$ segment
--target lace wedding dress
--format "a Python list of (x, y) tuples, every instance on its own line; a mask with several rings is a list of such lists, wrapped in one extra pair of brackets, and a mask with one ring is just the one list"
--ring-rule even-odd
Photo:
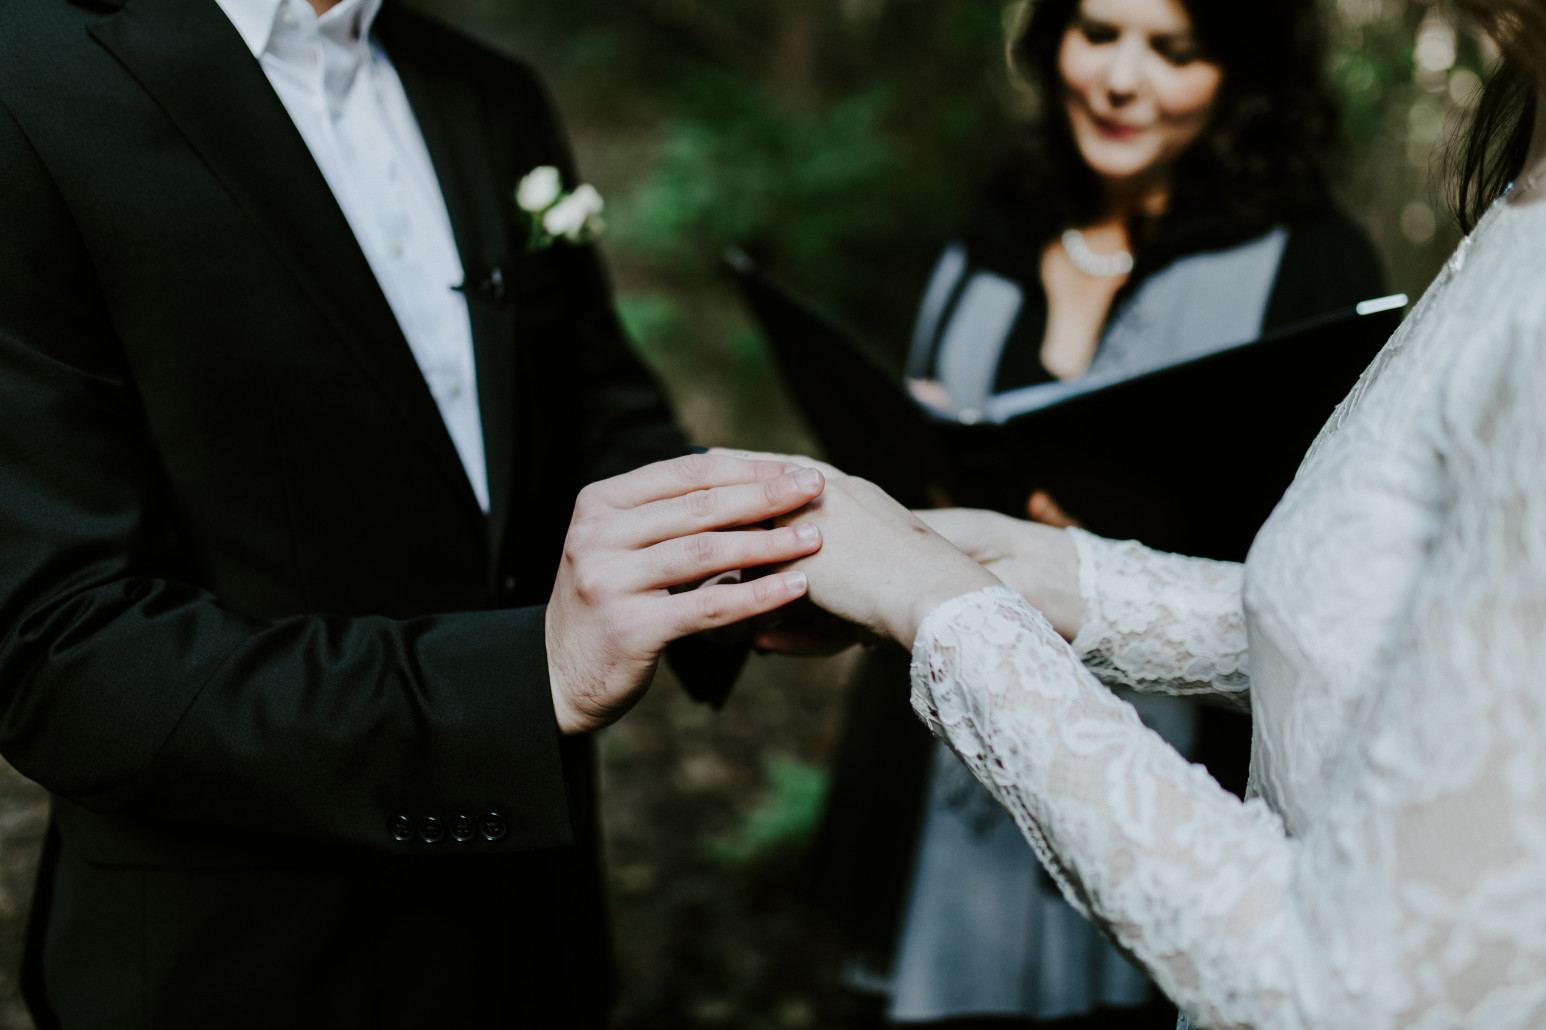
[[(1199, 1027), (1324, 1030), (1546, 1027), (1546, 203), (1494, 205), (1324, 428), (1243, 566), (1172, 556), (1074, 531), (1087, 616), (1071, 647), (1020, 597), (1000, 587), (956, 598), (933, 611), (919, 631), (913, 654), (913, 704), (1008, 810), (1070, 900), (1107, 930)], [(1165, 744), (1101, 684), (1219, 697), (1253, 709), (1252, 796), (1242, 804)], [(1228, 504), (1227, 478), (1196, 484)]]

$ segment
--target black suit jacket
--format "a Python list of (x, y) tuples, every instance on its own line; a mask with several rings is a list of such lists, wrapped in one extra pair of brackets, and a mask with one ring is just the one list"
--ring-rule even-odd
[(109, 1028), (584, 1024), (604, 1008), (611, 988), (590, 829), (586, 752), (556, 735), (546, 672), (542, 616), (573, 497), (581, 484), (684, 449), (660, 393), (624, 344), (595, 254), (569, 245), (529, 254), (511, 190), (534, 165), (571, 163), (542, 89), (528, 69), (390, 4), (377, 23), (433, 155), (467, 275), (493, 510), (483, 516), (412, 355), (342, 213), (263, 73), (213, 0), (4, 0), (0, 21), (0, 744), (14, 765), (55, 792), (55, 816), (30, 939), (28, 979), (41, 1024)]

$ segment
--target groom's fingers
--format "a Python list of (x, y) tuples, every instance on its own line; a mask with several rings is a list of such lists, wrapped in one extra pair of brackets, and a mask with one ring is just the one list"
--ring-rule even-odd
[(595, 515), (607, 510), (625, 510), (663, 499), (678, 497), (698, 491), (777, 478), (785, 473), (786, 463), (772, 460), (748, 461), (711, 453), (688, 455), (647, 465), (635, 470), (588, 486), (580, 493), (576, 506), (576, 518)]
[(707, 453), (713, 455), (721, 455), (754, 461), (781, 462), (786, 466), (809, 467), (816, 468), (832, 479), (844, 474), (841, 470), (826, 462), (804, 455), (796, 455), (773, 452), (711, 448)]
[(755, 524), (796, 511), (820, 495), (825, 485), (825, 478), (813, 468), (801, 470), (756, 482), (717, 487), (650, 502), (609, 516), (630, 546), (643, 547), (710, 530), (736, 528)]
[(803, 572), (782, 572), (744, 583), (708, 586), (694, 591), (666, 596), (657, 602), (674, 638), (745, 621), (778, 608), (805, 595), (808, 585)]
[(821, 545), (821, 532), (809, 523), (765, 531), (705, 532), (668, 540), (638, 552), (627, 573), (628, 580), (621, 588), (631, 591), (646, 591), (697, 582), (714, 575), (735, 569), (750, 569), (790, 562), (815, 552)]
[(610, 508), (595, 497), (589, 505), (582, 495), (565, 541), (565, 559), (574, 564), (610, 554), (633, 552), (667, 541), (721, 529), (733, 529), (762, 522), (797, 510), (821, 494), (825, 481), (818, 471), (802, 469), (796, 472), (744, 483), (695, 490), (678, 497), (666, 497), (621, 510)]

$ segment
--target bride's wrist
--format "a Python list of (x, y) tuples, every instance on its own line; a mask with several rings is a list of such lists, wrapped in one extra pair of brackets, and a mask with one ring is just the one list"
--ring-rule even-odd
[(903, 604), (899, 605), (888, 627), (891, 636), (910, 651), (922, 622), (940, 605), (954, 598), (990, 587), (1004, 585), (997, 577), (977, 563), (968, 559), (932, 575), (917, 589), (911, 591)]

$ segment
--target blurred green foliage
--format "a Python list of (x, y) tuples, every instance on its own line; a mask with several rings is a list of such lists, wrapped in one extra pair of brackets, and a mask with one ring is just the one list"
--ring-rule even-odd
[(704, 841), (704, 856), (713, 862), (730, 867), (744, 866), (780, 848), (808, 842), (814, 833), (822, 813), (829, 777), (825, 768), (804, 762), (785, 754), (773, 754), (764, 760), (765, 792), (759, 803), (743, 814), (733, 833), (727, 837), (716, 837)]
[[(434, 9), (532, 59), (550, 82), (575, 139), (582, 169), (609, 200), (607, 253), (616, 273), (622, 316), (644, 352), (669, 383), (690, 426), (703, 441), (776, 448), (805, 446), (799, 426), (775, 389), (773, 369), (718, 273), (717, 258), (728, 245), (740, 245), (897, 360), (928, 268), (973, 190), (997, 167), (1035, 101), (1012, 81), (1002, 55), (1017, 0), (443, 0)], [(1326, 0), (1332, 76), (1344, 100), (1349, 149), (1341, 175), (1342, 199), (1382, 248), (1394, 288), (1420, 293), (1456, 240), (1434, 154), (1467, 111), (1489, 53), (1485, 44), (1455, 26), (1445, 6), (1417, 0)]]
[(551, 83), (577, 146), (583, 171), (608, 199), (606, 248), (616, 276), (621, 315), (643, 352), (668, 382), (690, 427), (703, 441), (789, 449), (809, 445), (775, 388), (770, 362), (719, 274), (718, 257), (730, 245), (741, 246), (892, 355), (899, 356), (917, 294), (939, 247), (972, 191), (998, 162), (1010, 138), (1006, 109), (1014, 104), (1002, 64), (1005, 5), (995, 0), (723, 0), (641, 0), (608, 4), (570, 0), (448, 0), (435, 10), (532, 58)]

